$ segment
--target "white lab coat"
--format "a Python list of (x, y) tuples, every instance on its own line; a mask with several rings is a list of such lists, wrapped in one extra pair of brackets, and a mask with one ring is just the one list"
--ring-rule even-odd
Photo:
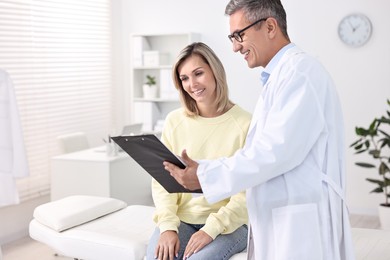
[(343, 122), (341, 109), (334, 85), (329, 75), (318, 62), (295, 46), (287, 50), (271, 73), (256, 106), (244, 148), (236, 152), (233, 157), (199, 163), (198, 176), (206, 199), (210, 202), (215, 202), (247, 188), (247, 201), (249, 214), (251, 235), (248, 244), (248, 259), (265, 260), (350, 260), (354, 258), (348, 214), (344, 199), (345, 183)]
[(28, 175), (28, 166), (24, 144), (22, 134), (22, 130), (13, 86), (9, 76), (6, 72), (0, 69), (0, 207), (3, 206), (19, 203), (19, 198), (15, 182), (15, 178), (20, 178)]

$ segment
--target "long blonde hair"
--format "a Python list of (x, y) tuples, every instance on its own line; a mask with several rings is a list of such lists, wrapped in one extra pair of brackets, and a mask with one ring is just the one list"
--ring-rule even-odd
[(185, 47), (179, 54), (176, 62), (173, 68), (172, 73), (173, 80), (176, 88), (179, 92), (181, 101), (183, 106), (185, 110), (186, 115), (191, 116), (199, 116), (199, 111), (196, 102), (183, 88), (178, 69), (181, 64), (191, 56), (196, 55), (200, 57), (205, 63), (209, 65), (213, 73), (216, 84), (216, 96), (215, 103), (217, 106), (217, 112), (222, 113), (226, 112), (230, 108), (233, 103), (229, 100), (228, 91), (228, 87), (226, 78), (226, 74), (223, 66), (221, 62), (217, 56), (212, 49), (205, 44), (201, 42), (195, 42)]

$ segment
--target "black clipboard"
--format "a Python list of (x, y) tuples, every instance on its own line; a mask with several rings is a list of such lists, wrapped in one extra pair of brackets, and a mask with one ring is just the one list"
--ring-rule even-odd
[(111, 137), (114, 142), (116, 143), (140, 165), (144, 169), (170, 193), (202, 193), (202, 189), (192, 191), (185, 188), (181, 185), (164, 169), (163, 162), (167, 161), (172, 163), (183, 169), (186, 167), (184, 162), (182, 161), (176, 156), (153, 134), (143, 134), (145, 135), (121, 136)]

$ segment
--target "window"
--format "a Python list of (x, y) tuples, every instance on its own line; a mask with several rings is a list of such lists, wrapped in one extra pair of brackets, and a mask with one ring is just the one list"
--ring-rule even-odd
[(14, 84), (17, 101), (23, 129), (24, 138), (30, 170), (30, 177), (18, 180), (17, 184), (21, 201), (47, 194), (49, 190), (50, 174), (50, 158), (58, 153), (56, 137), (61, 134), (79, 131), (87, 133), (88, 139), (93, 143), (107, 135), (114, 120), (112, 116), (112, 80), (111, 5), (110, 0), (1, 0), (0, 4), (0, 67), (8, 72)]

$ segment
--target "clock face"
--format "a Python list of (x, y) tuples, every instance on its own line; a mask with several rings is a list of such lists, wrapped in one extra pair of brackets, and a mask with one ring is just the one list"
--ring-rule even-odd
[(353, 47), (358, 47), (364, 45), (370, 38), (372, 31), (372, 26), (370, 20), (365, 15), (359, 14), (352, 14), (343, 18), (339, 24), (338, 31), (339, 36), (342, 41), (346, 44)]

